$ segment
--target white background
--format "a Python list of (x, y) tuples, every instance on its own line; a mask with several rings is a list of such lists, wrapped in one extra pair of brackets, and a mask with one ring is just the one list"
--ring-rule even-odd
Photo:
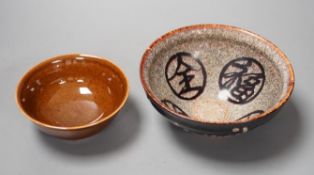
[[(198, 0), (188, 1), (178, 1), (144, 0), (140, 1), (70, 0), (0, 0), (0, 156), (0, 174), (26, 174), (31, 175), (40, 174), (85, 174), (209, 174), (218, 175), (229, 174), (254, 175), (277, 174), (312, 174), (314, 170), (313, 162), (314, 154), (314, 99), (313, 90), (314, 60), (313, 56), (314, 46), (314, 20), (313, 1), (264, 0), (260, 1), (244, 0), (230, 1), (222, 0), (212, 1)], [(240, 136), (214, 139), (185, 133), (173, 127), (151, 106), (144, 93), (139, 80), (139, 63), (144, 50), (158, 37), (172, 29), (199, 23), (220, 23), (238, 26), (259, 33), (274, 42), (287, 54), (294, 66), (296, 75), (296, 86), (292, 98), (276, 118), (267, 124), (247, 134)], [(32, 66), (46, 58), (62, 54), (74, 52), (92, 54), (109, 58), (122, 68), (130, 79), (131, 91), (129, 100), (116, 120), (101, 133), (88, 139), (73, 142), (56, 139), (42, 134), (36, 130), (34, 126), (19, 113), (14, 100), (16, 84), (21, 76)]]

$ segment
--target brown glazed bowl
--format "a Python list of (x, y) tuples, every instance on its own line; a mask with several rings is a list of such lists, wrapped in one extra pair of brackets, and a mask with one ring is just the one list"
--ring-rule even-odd
[(140, 68), (141, 81), (148, 98), (156, 109), (167, 118), (171, 123), (184, 129), (210, 135), (231, 135), (246, 132), (270, 120), (275, 112), (288, 100), (293, 90), (295, 78), (292, 66), (284, 53), (272, 43), (259, 35), (237, 27), (213, 24), (197, 25), (180, 28), (165, 34), (152, 43), (143, 55)]
[(127, 78), (121, 70), (114, 64), (106, 59), (94, 56), (82, 54), (70, 54), (51, 58), (35, 66), (23, 76), (18, 85), (16, 93), (16, 98), (17, 104), (23, 114), (34, 123), (38, 126), (39, 129), (45, 133), (58, 137), (68, 139), (77, 139), (89, 136), (101, 130), (119, 111), (125, 103), (127, 99), (129, 90)]

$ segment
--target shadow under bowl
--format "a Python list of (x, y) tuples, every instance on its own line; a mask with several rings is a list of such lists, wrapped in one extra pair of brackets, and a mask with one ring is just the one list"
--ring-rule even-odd
[(213, 24), (207, 24), (184, 27), (170, 32), (157, 39), (146, 51), (143, 56), (140, 69), (141, 81), (148, 98), (157, 110), (177, 126), (200, 133), (215, 135), (229, 135), (247, 132), (271, 119), (274, 113), (290, 98), (294, 85), (294, 74), (292, 66), (283, 52), (276, 46), (266, 39), (256, 34), (237, 27)]
[(126, 77), (122, 71), (113, 63), (105, 59), (95, 56), (80, 54), (69, 54), (55, 57), (47, 60), (35, 66), (23, 76), (18, 85), (16, 95), (17, 103), (23, 114), (38, 126), (40, 130), (48, 134), (67, 139), (77, 139), (89, 136), (100, 131), (111, 118), (115, 116), (125, 103), (128, 96), (128, 82)]

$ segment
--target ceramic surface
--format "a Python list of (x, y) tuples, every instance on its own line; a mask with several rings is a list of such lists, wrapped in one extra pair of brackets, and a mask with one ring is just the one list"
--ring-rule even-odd
[(294, 85), (294, 75), (292, 66), (283, 52), (269, 41), (258, 35), (243, 29), (225, 25), (215, 25), (209, 24), (184, 27), (170, 32), (159, 38), (148, 48), (143, 56), (140, 69), (142, 83), (149, 99), (157, 109), (173, 123), (186, 129), (209, 134), (224, 135), (246, 132), (267, 121), (272, 117), (271, 113), (275, 111), (287, 101), (292, 92)]
[(119, 111), (126, 101), (128, 94), (128, 83), (126, 78), (122, 71), (115, 65), (109, 61), (99, 57), (81, 54), (72, 54), (55, 57), (43, 62), (33, 68), (23, 77), (18, 86), (17, 91), (17, 101), (22, 112), (46, 133), (60, 137), (72, 139), (86, 137), (102, 129), (105, 124)]

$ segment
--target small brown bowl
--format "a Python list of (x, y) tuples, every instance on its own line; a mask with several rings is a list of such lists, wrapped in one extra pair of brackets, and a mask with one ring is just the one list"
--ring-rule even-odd
[(274, 113), (289, 99), (294, 87), (294, 74), (292, 66), (284, 53), (276, 46), (266, 39), (256, 34), (240, 28), (226, 25), (207, 24), (184, 27), (170, 32), (157, 39), (146, 51), (143, 56), (140, 68), (141, 81), (148, 98), (156, 109), (174, 124), (187, 130), (210, 135), (230, 135), (247, 132), (271, 119)]
[(67, 139), (77, 139), (89, 136), (101, 130), (109, 120), (115, 116), (126, 102), (129, 90), (127, 78), (121, 70), (113, 63), (103, 58), (84, 54), (70, 54), (51, 58), (39, 64), (34, 67), (24, 75), (17, 86), (16, 97), (17, 104), (23, 114), (34, 123), (36, 124), (41, 131), (54, 136)]

